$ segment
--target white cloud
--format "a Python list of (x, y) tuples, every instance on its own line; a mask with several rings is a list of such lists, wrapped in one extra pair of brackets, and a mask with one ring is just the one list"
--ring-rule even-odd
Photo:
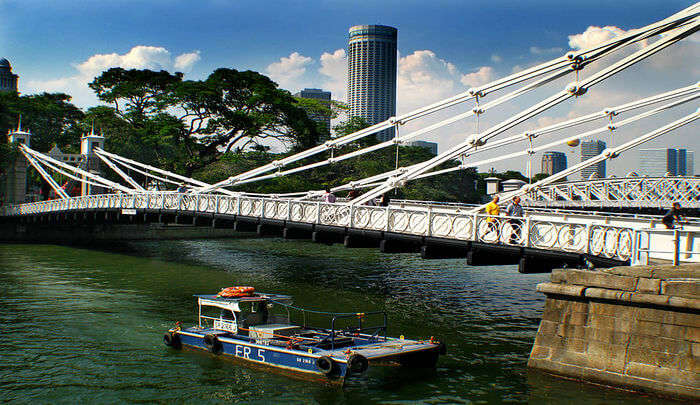
[(589, 26), (583, 33), (571, 35), (568, 36), (569, 42), (569, 46), (573, 49), (585, 49), (600, 44), (626, 32), (626, 31), (620, 28), (613, 26), (597, 27), (599, 26)]
[(78, 74), (67, 77), (45, 80), (31, 80), (27, 82), (24, 92), (63, 92), (72, 96), (75, 104), (81, 107), (93, 106), (99, 102), (87, 84), (104, 71), (114, 67), (121, 67), (125, 69), (179, 70), (189, 71), (200, 58), (199, 51), (182, 54), (176, 57), (174, 63), (171, 58), (171, 53), (166, 48), (160, 47), (139, 45), (132, 48), (125, 54), (112, 53), (106, 54), (95, 54), (84, 61), (75, 65)]
[(493, 67), (483, 66), (475, 72), (462, 75), (461, 80), (460, 78), (461, 83), (467, 86), (476, 87), (487, 83), (494, 80), (496, 76)]
[(347, 81), (347, 56), (344, 49), (339, 49), (332, 53), (324, 52), (320, 58), (321, 67), (317, 70), (325, 77), (322, 83), (323, 90), (331, 91), (333, 99), (342, 101), (346, 101)]
[(500, 55), (496, 54), (492, 54), (490, 58), (493, 63), (499, 63), (503, 61), (503, 59)]
[(399, 113), (407, 111), (454, 95), (465, 90), (460, 83), (461, 74), (455, 65), (440, 58), (432, 50), (420, 50), (399, 59), (397, 83), (397, 101)]
[(563, 51), (564, 50), (560, 47), (543, 48), (535, 46), (531, 46), (529, 49), (531, 54), (538, 55), (547, 54), (558, 53)]
[(294, 52), (287, 57), (283, 57), (277, 62), (270, 64), (266, 69), (267, 74), (283, 88), (288, 89), (293, 91), (298, 89), (299, 87), (296, 82), (296, 80), (306, 73), (306, 67), (313, 63), (313, 59), (302, 55), (297, 52)]
[(166, 49), (162, 47), (144, 46), (135, 46), (128, 53), (121, 55), (116, 53), (106, 54), (96, 54), (76, 66), (82, 75), (95, 77), (105, 70), (114, 67), (121, 67), (127, 69), (165, 69), (170, 66), (170, 52)]
[(201, 59), (200, 55), (200, 51), (197, 51), (189, 53), (185, 53), (178, 56), (175, 59), (174, 67), (179, 70), (185, 72), (190, 72), (194, 64)]

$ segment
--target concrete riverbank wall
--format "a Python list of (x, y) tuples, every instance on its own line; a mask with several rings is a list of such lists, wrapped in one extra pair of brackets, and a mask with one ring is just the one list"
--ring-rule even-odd
[(553, 270), (550, 282), (538, 284), (537, 290), (547, 296), (543, 315), (529, 359), (528, 366), (561, 376), (613, 386), (680, 397), (700, 399), (700, 264), (677, 266), (651, 266), (617, 267), (592, 271), (569, 269)]

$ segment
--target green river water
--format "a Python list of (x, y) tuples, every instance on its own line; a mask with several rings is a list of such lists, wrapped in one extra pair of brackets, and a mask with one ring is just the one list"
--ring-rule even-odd
[[(422, 260), (414, 254), (381, 254), (375, 249), (346, 249), (340, 245), (326, 246), (304, 241), (237, 239), (132, 242), (88, 249), (63, 246), (0, 244), (0, 402), (25, 403), (337, 403), (354, 404), (377, 403), (483, 403), (652, 404), (662, 399), (559, 379), (525, 368), (544, 303), (544, 295), (535, 292), (536, 284), (549, 278), (547, 274), (521, 275), (514, 266), (468, 267), (464, 259)], [(296, 304), (311, 309), (346, 312), (384, 310), (389, 314), (389, 335), (411, 338), (441, 337), (448, 343), (448, 354), (440, 359), (436, 370), (371, 369), (367, 375), (349, 379), (344, 386), (326, 385), (258, 369), (203, 352), (171, 350), (162, 344), (162, 334), (178, 320), (189, 326), (195, 322), (195, 293), (215, 293), (223, 286), (252, 285), (261, 291), (293, 295)]]

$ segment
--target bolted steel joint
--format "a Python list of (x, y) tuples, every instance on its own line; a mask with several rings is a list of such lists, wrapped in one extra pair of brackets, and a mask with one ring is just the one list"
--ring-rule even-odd
[(587, 92), (587, 88), (579, 85), (578, 83), (571, 83), (566, 87), (566, 91), (571, 94), (575, 96), (580, 96), (586, 93)]
[(471, 96), (478, 97), (483, 97), (484, 95), (482, 91), (480, 89), (476, 88), (470, 88), (468, 91)]

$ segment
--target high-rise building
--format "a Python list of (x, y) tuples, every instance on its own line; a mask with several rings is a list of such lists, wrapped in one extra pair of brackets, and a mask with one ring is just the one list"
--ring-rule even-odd
[(639, 174), (654, 177), (660, 177), (665, 175), (668, 171), (668, 161), (669, 155), (667, 149), (640, 149)]
[(684, 176), (686, 175), (687, 165), (687, 161), (686, 150), (684, 149), (678, 149), (676, 150), (677, 158), (676, 175), (680, 176)]
[[(323, 91), (322, 89), (306, 88), (301, 91), (293, 95), (296, 97), (308, 99), (314, 99), (326, 101), (330, 102), (331, 98), (331, 93), (327, 91)], [(310, 118), (317, 123), (322, 127), (325, 134), (330, 135), (330, 116), (313, 112), (307, 111)]]
[[(351, 116), (358, 116), (363, 118), (371, 125), (384, 121), (396, 114), (397, 56), (397, 29), (392, 27), (379, 25), (358, 25), (349, 28), (348, 63), (348, 102)], [(377, 133), (377, 138), (382, 141), (394, 138), (394, 129), (391, 128)]]
[[(599, 140), (594, 140), (592, 141), (585, 141), (581, 142), (581, 162), (585, 161), (602, 153), (606, 148), (606, 143)], [(581, 172), (581, 176), (583, 180), (588, 180), (592, 176), (595, 178), (606, 178), (606, 162), (603, 161), (585, 168)]]
[(567, 167), (567, 158), (565, 153), (561, 152), (552, 151), (548, 151), (543, 154), (541, 162), (541, 173), (545, 173), (549, 175), (553, 175), (566, 169)]
[(18, 75), (12, 73), (12, 68), (10, 62), (4, 58), (0, 58), (0, 91), (11, 91), (18, 92)]
[(694, 152), (683, 149), (666, 149), (661, 148), (657, 149), (640, 149), (640, 157), (639, 174), (655, 177), (659, 177), (667, 175), (679, 176), (694, 175)]

